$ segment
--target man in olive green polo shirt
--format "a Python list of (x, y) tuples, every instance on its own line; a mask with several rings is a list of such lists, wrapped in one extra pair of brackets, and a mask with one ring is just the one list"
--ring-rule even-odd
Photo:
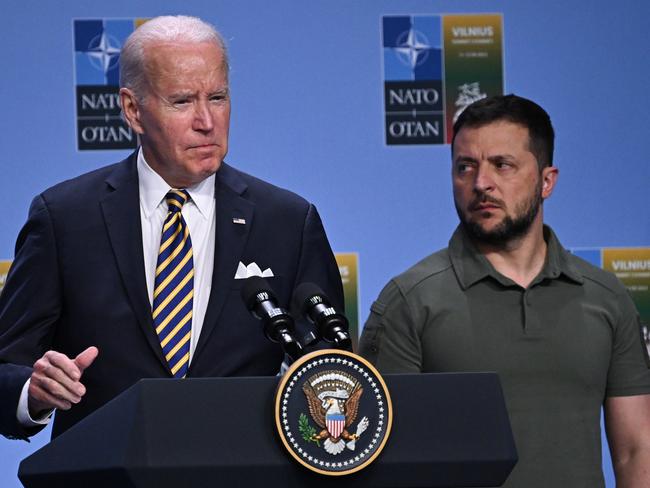
[(389, 282), (373, 304), (360, 341), (360, 351), (384, 373), (415, 372), (497, 371), (500, 376), (520, 459), (504, 486), (520, 488), (604, 487), (601, 465), (600, 412), (604, 405), (606, 426), (618, 487), (650, 487), (650, 373), (646, 349), (642, 342), (638, 314), (626, 290), (615, 277), (564, 251), (552, 230), (543, 224), (543, 201), (552, 194), (559, 172), (552, 164), (554, 133), (548, 114), (534, 102), (512, 95), (483, 99), (466, 108), (455, 124), (452, 145), (452, 178), (454, 198), (460, 221), (447, 249), (434, 253)]

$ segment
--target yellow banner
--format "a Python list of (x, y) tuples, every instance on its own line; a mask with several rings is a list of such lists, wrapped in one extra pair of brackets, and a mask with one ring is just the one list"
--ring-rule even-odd
[(338, 265), (342, 280), (345, 299), (345, 314), (349, 321), (350, 327), (350, 337), (352, 338), (354, 350), (356, 351), (358, 343), (359, 328), (358, 275), (358, 253), (336, 253), (335, 257)]
[(646, 326), (650, 325), (650, 248), (604, 248), (602, 251), (603, 269), (612, 272), (620, 279), (630, 292), (641, 316), (642, 320)]
[(8, 272), (12, 262), (11, 260), (0, 260), (0, 290), (1, 292), (3, 288), (7, 277)]

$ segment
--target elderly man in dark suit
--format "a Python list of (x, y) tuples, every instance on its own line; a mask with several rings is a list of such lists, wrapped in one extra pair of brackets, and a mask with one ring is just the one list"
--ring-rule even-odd
[(121, 53), (121, 102), (124, 116), (141, 141), (141, 147), (126, 160), (54, 186), (33, 199), (28, 219), (17, 240), (15, 259), (0, 299), (0, 433), (8, 437), (26, 438), (41, 429), (55, 409), (54, 437), (142, 378), (276, 375), (284, 358), (281, 348), (266, 339), (238, 296), (242, 281), (248, 274), (268, 276), (281, 304), (288, 305), (295, 285), (305, 281), (320, 283), (337, 307), (343, 306), (342, 288), (337, 266), (315, 207), (302, 198), (234, 169), (223, 161), (227, 151), (230, 110), (227, 55), (222, 39), (213, 27), (194, 17), (157, 17), (137, 29), (126, 42)]

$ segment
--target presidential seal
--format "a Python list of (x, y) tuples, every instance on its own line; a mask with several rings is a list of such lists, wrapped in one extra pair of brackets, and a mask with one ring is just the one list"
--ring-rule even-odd
[(360, 356), (341, 350), (322, 350), (306, 355), (294, 363), (283, 377), (276, 394), (275, 409), (276, 426), (283, 443), (291, 455), (300, 463), (315, 472), (333, 476), (349, 474), (361, 470), (376, 459), (388, 439), (392, 422), (392, 407), (389, 393), (383, 380), (374, 367)]

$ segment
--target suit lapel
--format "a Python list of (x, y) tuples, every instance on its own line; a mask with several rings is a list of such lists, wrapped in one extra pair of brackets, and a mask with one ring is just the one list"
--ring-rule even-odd
[(125, 161), (116, 167), (115, 171), (106, 179), (111, 190), (100, 202), (104, 217), (107, 231), (123, 283), (134, 313), (153, 352), (168, 370), (168, 364), (163, 355), (159, 341), (154, 329), (146, 284), (142, 243), (142, 229), (140, 215), (139, 191), (137, 169), (137, 151)]
[(216, 325), (232, 285), (236, 271), (247, 241), (253, 221), (254, 211), (254, 204), (250, 201), (241, 196), (247, 188), (246, 184), (234, 169), (223, 163), (217, 174), (215, 185), (216, 222), (214, 263), (209, 301), (199, 340), (192, 361), (194, 365)]

